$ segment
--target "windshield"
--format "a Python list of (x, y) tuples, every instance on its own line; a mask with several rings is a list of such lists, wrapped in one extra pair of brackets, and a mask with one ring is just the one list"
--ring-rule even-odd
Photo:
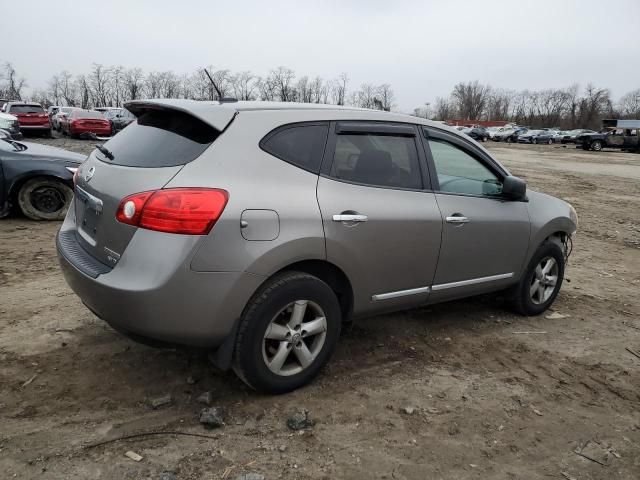
[(36, 105), (12, 105), (9, 111), (12, 113), (44, 113), (43, 107)]

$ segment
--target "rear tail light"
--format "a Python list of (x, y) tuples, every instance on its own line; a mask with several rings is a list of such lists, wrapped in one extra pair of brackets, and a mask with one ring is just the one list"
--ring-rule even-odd
[(124, 198), (120, 203), (116, 215), (117, 221), (151, 230), (171, 233), (195, 235), (205, 235), (210, 231), (222, 213), (228, 201), (228, 192), (220, 189), (194, 188), (173, 188), (137, 193)]

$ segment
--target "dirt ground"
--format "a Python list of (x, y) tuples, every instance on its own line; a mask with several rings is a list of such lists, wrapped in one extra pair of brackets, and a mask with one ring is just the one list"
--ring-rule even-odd
[[(57, 266), (54, 239), (59, 223), (35, 223), (17, 215), (0, 222), (0, 478), (29, 479), (232, 479), (243, 473), (257, 472), (269, 479), (606, 479), (640, 479), (640, 360), (625, 348), (640, 352), (640, 155), (612, 152), (583, 152), (572, 147), (487, 144), (488, 148), (515, 174), (525, 178), (531, 188), (567, 199), (576, 207), (580, 220), (565, 284), (552, 310), (563, 318), (524, 318), (510, 314), (496, 297), (482, 297), (359, 321), (345, 332), (334, 359), (318, 379), (306, 388), (283, 396), (262, 396), (249, 390), (231, 373), (216, 373), (202, 354), (148, 348), (125, 339), (92, 315), (66, 285)], [(210, 391), (214, 405), (227, 409), (226, 427), (205, 431), (198, 421), (198, 395)], [(292, 432), (285, 423), (289, 415), (300, 409), (307, 409), (316, 426), (301, 432)], [(90, 151), (94, 142), (54, 138), (45, 142), (82, 152)], [(172, 434), (147, 435), (96, 446), (92, 444), (144, 432), (180, 432), (206, 435), (210, 438)], [(153, 410), (149, 401), (169, 393), (173, 403)], [(143, 457), (139, 463), (123, 455), (132, 450)]]

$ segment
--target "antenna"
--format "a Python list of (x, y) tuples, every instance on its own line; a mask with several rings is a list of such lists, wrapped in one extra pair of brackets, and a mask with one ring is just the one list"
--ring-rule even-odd
[(204, 70), (209, 79), (217, 93), (220, 101), (223, 99), (222, 94), (212, 77), (206, 68), (204, 68)]

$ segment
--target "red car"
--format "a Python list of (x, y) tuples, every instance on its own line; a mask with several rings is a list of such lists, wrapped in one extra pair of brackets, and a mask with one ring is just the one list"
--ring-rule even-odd
[(101, 112), (95, 111), (78, 109), (72, 111), (62, 120), (60, 124), (63, 134), (67, 134), (72, 137), (80, 135), (84, 133), (93, 133), (97, 135), (111, 136), (111, 123), (105, 118)]
[(4, 111), (18, 118), (19, 125), (20, 129), (23, 133), (28, 132), (37, 132), (51, 136), (51, 127), (49, 118), (43, 107), (39, 103), (16, 102), (8, 102), (4, 107)]

